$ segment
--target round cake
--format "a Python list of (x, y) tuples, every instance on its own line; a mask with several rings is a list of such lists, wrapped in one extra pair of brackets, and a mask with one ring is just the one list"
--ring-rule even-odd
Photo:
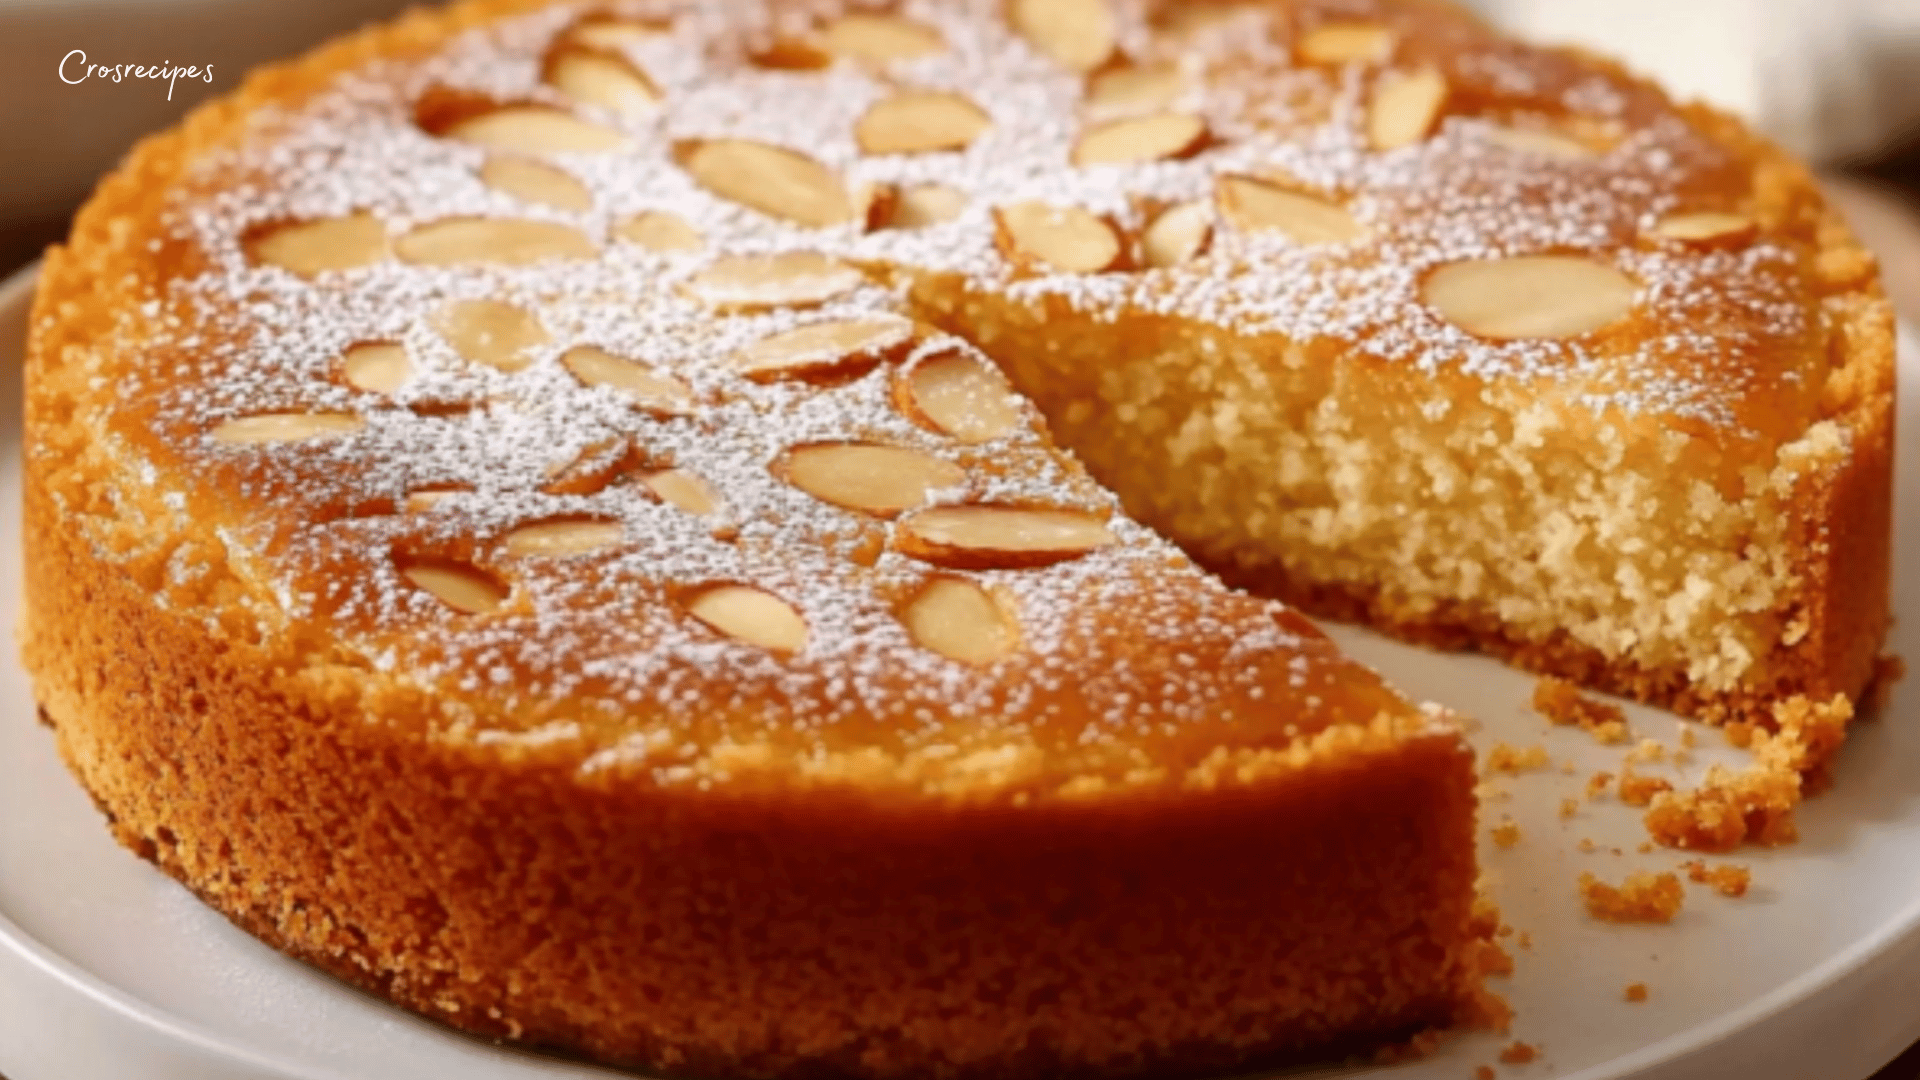
[(1361, 1050), (1483, 1016), (1472, 757), (1443, 707), (1407, 703), (1284, 603), (1510, 659), (1706, 718), (1787, 728), (1823, 758), (1866, 688), (1887, 620), (1891, 322), (1870, 262), (1795, 164), (1721, 115), (1679, 104), (1600, 59), (1514, 44), (1448, 6), (1411, 0), (900, 0), (637, 0), (609, 5), (475, 0), (372, 28), (276, 68), (136, 148), (45, 265), (28, 350), (25, 651), (47, 723), (119, 838), (253, 934), (342, 978), (469, 1032), (698, 1076), (1010, 1076), (1192, 1073)]

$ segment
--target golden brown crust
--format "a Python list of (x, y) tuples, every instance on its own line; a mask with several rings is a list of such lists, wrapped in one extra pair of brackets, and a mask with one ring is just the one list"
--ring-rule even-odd
[(824, 792), (795, 800), (694, 796), (631, 785), (596, 785), (552, 764), (507, 761), (368, 721), (359, 684), (155, 608), (146, 590), (94, 556), (66, 526), (34, 473), (27, 512), (28, 658), (65, 757), (113, 821), (116, 834), (254, 934), (341, 977), (474, 1033), (578, 1049), (603, 1059), (692, 1074), (766, 1076), (824, 1071), (858, 1076), (1118, 1074), (1218, 1068), (1451, 1022), (1471, 998), (1479, 950), (1468, 907), (1474, 878), (1472, 762), (1446, 733), (1405, 741), (1350, 732), (1346, 744), (1261, 782), (1155, 800), (911, 812)]
[[(1138, 796), (979, 803), (881, 799), (857, 787), (703, 793), (578, 772), (581, 750), (445, 738), (453, 704), (371, 671), (313, 626), (296, 623), (266, 634), (237, 608), (260, 588), (239, 566), (176, 580), (182, 538), (148, 526), (166, 515), (129, 492), (113, 435), (85, 388), (105, 368), (111, 332), (170, 281), (201, 272), (206, 255), (165, 229), (165, 208), (195, 162), (246, 133), (263, 105), (297, 103), (364, 61), (428, 52), (456, 31), (538, 3), (481, 0), (370, 31), (253, 76), (240, 93), (197, 111), (181, 129), (142, 143), (80, 214), (70, 244), (48, 255), (29, 352), (28, 657), (65, 756), (128, 843), (263, 940), (396, 1001), (465, 1029), (678, 1072), (768, 1076), (827, 1070), (863, 1076), (1165, 1073), (1246, 1064), (1458, 1020), (1475, 994), (1483, 936), (1466, 907), (1473, 881), (1471, 766), (1454, 735), (1398, 714), (1369, 725), (1341, 725), (1283, 751), (1251, 745)], [(1757, 156), (1817, 251), (1807, 288), (1825, 296), (1835, 360), (1818, 405), (1851, 439), (1844, 467), (1795, 492), (1795, 562), (1804, 627), (1755, 682), (1703, 694), (1678, 667), (1643, 670), (1567, 640), (1520, 640), (1480, 612), (1443, 606), (1411, 614), (1370, 590), (1258, 577), (1260, 587), (1415, 638), (1479, 648), (1698, 715), (1767, 720), (1781, 704), (1859, 694), (1885, 626), (1892, 333), (1863, 255), (1792, 165), (1729, 122), (1701, 112), (1694, 120)], [(187, 513), (203, 533), (234, 516), (217, 491), (196, 493)], [(1797, 412), (1782, 438), (1805, 434)]]

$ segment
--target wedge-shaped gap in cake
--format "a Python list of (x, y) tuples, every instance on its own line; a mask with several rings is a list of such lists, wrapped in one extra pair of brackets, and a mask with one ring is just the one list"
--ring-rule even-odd
[(303, 278), (313, 278), (323, 273), (352, 270), (378, 263), (388, 256), (390, 249), (385, 223), (370, 214), (359, 212), (339, 217), (277, 221), (252, 226), (241, 238), (242, 249), (253, 264), (279, 267)]
[(1020, 644), (1019, 626), (1007, 602), (979, 584), (963, 578), (943, 575), (930, 578), (899, 608), (898, 617), (912, 639), (922, 647), (953, 660), (974, 665), (988, 665), (1013, 653)]
[(750, 140), (726, 138), (682, 141), (674, 147), (675, 159), (697, 184), (720, 198), (750, 208), (774, 218), (807, 227), (825, 227), (855, 222), (864, 216), (865, 207), (839, 175), (819, 161), (799, 151)]
[(500, 541), (502, 549), (510, 557), (566, 558), (590, 555), (617, 548), (624, 541), (625, 527), (619, 520), (610, 517), (574, 514), (556, 516), (520, 525), (504, 534)]
[(343, 438), (365, 430), (366, 422), (361, 416), (350, 413), (319, 411), (271, 411), (236, 417), (216, 425), (209, 433), (214, 442), (232, 445), (265, 445), (304, 443)]
[(911, 513), (897, 521), (893, 546), (901, 553), (932, 564), (955, 569), (1007, 569), (1043, 566), (1072, 559), (1116, 542), (1102, 515), (1079, 509), (985, 504), (938, 506)]
[(1343, 244), (1362, 240), (1368, 233), (1346, 207), (1324, 195), (1291, 188), (1278, 179), (1231, 174), (1220, 176), (1215, 193), (1221, 217), (1241, 231), (1254, 234), (1275, 233), (1303, 246)]
[(423, 224), (399, 238), (394, 245), (396, 253), (403, 262), (434, 266), (476, 264), (523, 266), (551, 260), (586, 260), (598, 256), (598, 247), (583, 233), (567, 225), (543, 220), (482, 217), (456, 217)]
[(928, 356), (913, 363), (894, 380), (893, 395), (896, 408), (919, 425), (966, 443), (983, 443), (1021, 430), (1023, 418), (1020, 402), (1002, 373), (979, 356), (957, 349)]
[(721, 256), (693, 275), (680, 287), (688, 298), (717, 311), (735, 313), (762, 311), (777, 308), (813, 308), (856, 290), (868, 280), (857, 267), (815, 251), (792, 251), (773, 254)]
[(415, 123), (430, 135), (496, 150), (539, 156), (566, 153), (602, 153), (624, 148), (630, 141), (619, 131), (587, 121), (565, 110), (543, 103), (502, 101), (468, 91), (435, 86), (425, 91), (415, 105)]
[(391, 395), (403, 388), (413, 376), (413, 365), (405, 346), (390, 339), (358, 342), (349, 346), (338, 360), (336, 373), (339, 380), (351, 388), (372, 394)]
[(659, 416), (674, 416), (687, 414), (694, 405), (694, 394), (686, 383), (643, 362), (616, 355), (597, 346), (583, 345), (568, 350), (561, 358), (561, 363), (583, 386), (608, 388), (626, 399), (636, 407)]
[(566, 211), (585, 212), (593, 209), (594, 201), (590, 189), (581, 181), (557, 166), (516, 155), (494, 155), (484, 163), (479, 174), (481, 181), (488, 187), (519, 200)]
[(898, 92), (871, 105), (855, 124), (855, 139), (864, 153), (876, 155), (909, 154), (963, 150), (992, 127), (991, 117), (968, 97), (950, 91), (908, 91)]
[(656, 83), (618, 49), (596, 47), (569, 35), (561, 35), (549, 49), (542, 62), (542, 81), (576, 103), (607, 110), (618, 115), (633, 117), (648, 115), (658, 109), (663, 95)]
[(1631, 313), (1639, 290), (1635, 280), (1616, 268), (1580, 255), (1530, 255), (1505, 258), (1474, 259), (1447, 264), (1431, 272), (1421, 285), (1421, 299), (1443, 319), (1476, 336), (1497, 340), (1574, 338), (1596, 331)]
[(818, 321), (772, 334), (741, 349), (732, 358), (733, 368), (754, 381), (798, 380), (826, 384), (857, 378), (882, 363), (896, 360), (907, 354), (915, 342), (915, 325), (906, 318), (884, 314), (854, 318)]
[(939, 492), (964, 490), (968, 475), (961, 466), (924, 450), (874, 443), (841, 442), (811, 444), (790, 449), (772, 464), (773, 475), (819, 500), (846, 509), (887, 518), (926, 504)]
[(538, 349), (551, 342), (551, 337), (537, 315), (518, 305), (491, 299), (470, 299), (451, 302), (434, 311), (428, 320), (462, 359), (508, 373), (524, 370), (534, 359)]
[(683, 598), (684, 607), (692, 617), (719, 634), (739, 642), (783, 654), (798, 653), (806, 647), (809, 627), (800, 612), (791, 604), (768, 591), (743, 584), (721, 582), (707, 585), (689, 591)]
[(1003, 255), (1016, 266), (1038, 273), (1090, 274), (1122, 268), (1127, 251), (1118, 230), (1110, 221), (1081, 207), (1030, 201), (995, 208), (996, 244)]
[(702, 234), (679, 215), (665, 210), (651, 210), (638, 213), (624, 219), (614, 225), (610, 233), (617, 239), (624, 240), (656, 253), (699, 251), (704, 245)]
[(472, 615), (485, 615), (499, 611), (507, 603), (512, 589), (502, 578), (467, 560), (445, 555), (397, 551), (393, 555), (395, 568), (402, 580), (457, 613)]

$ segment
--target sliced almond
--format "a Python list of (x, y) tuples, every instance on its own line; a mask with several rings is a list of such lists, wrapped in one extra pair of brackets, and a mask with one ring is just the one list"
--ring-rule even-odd
[(1142, 257), (1148, 266), (1158, 268), (1174, 267), (1189, 262), (1204, 252), (1211, 238), (1213, 209), (1208, 200), (1196, 200), (1167, 208), (1157, 215), (1141, 236)]
[(624, 526), (618, 521), (584, 518), (564, 518), (529, 524), (512, 530), (503, 537), (504, 550), (509, 556), (568, 557), (588, 554), (618, 545), (624, 539)]
[(1075, 165), (1113, 164), (1129, 164), (1190, 156), (1203, 146), (1207, 137), (1207, 127), (1200, 117), (1182, 113), (1158, 113), (1144, 116), (1123, 118), (1096, 125), (1084, 131), (1071, 154)]
[(243, 445), (302, 442), (354, 434), (366, 427), (362, 417), (350, 414), (281, 412), (257, 414), (227, 421), (214, 428), (210, 435), (218, 442)]
[(1100, 517), (1081, 511), (986, 505), (938, 506), (903, 517), (896, 532), (896, 547), (907, 555), (941, 566), (966, 569), (1034, 567), (1073, 558), (1116, 541)]
[(1345, 208), (1319, 197), (1284, 189), (1267, 182), (1248, 177), (1228, 175), (1219, 179), (1219, 200), (1223, 215), (1238, 227), (1248, 231), (1276, 231), (1303, 245), (1347, 243), (1362, 238), (1366, 232)]
[(954, 220), (963, 213), (968, 201), (966, 193), (956, 188), (935, 183), (904, 188), (898, 192), (883, 223), (885, 228), (908, 229), (921, 228)]
[(556, 223), (534, 220), (472, 217), (447, 219), (419, 226), (399, 239), (395, 245), (396, 254), (404, 261), (422, 265), (452, 265), (474, 263), (493, 263), (503, 265), (527, 265), (551, 259), (591, 259), (599, 253), (594, 243), (576, 229)]
[(632, 471), (634, 454), (629, 444), (621, 439), (610, 439), (591, 444), (570, 460), (549, 465), (541, 490), (549, 494), (564, 495), (593, 495), (605, 490)]
[(957, 465), (928, 453), (904, 447), (863, 444), (823, 444), (793, 449), (774, 465), (774, 474), (815, 498), (840, 507), (888, 517), (926, 503), (934, 492), (963, 485), (967, 474)]
[(1752, 239), (1757, 234), (1757, 222), (1748, 214), (1716, 211), (1697, 211), (1672, 214), (1662, 218), (1655, 224), (1652, 231), (1658, 237), (1698, 246), (1736, 246)]
[(678, 215), (662, 211), (646, 211), (618, 223), (613, 230), (614, 236), (659, 253), (700, 250), (704, 243), (699, 232)]
[(1088, 111), (1097, 116), (1126, 116), (1162, 112), (1174, 105), (1185, 89), (1186, 80), (1177, 67), (1163, 64), (1145, 67), (1118, 67), (1097, 72), (1089, 77), (1084, 101)]
[(662, 95), (656, 85), (641, 71), (617, 53), (580, 48), (564, 48), (552, 54), (546, 66), (545, 81), (561, 93), (578, 102), (603, 108), (625, 115), (643, 115), (656, 109)]
[(682, 288), (692, 299), (720, 311), (748, 311), (779, 307), (813, 307), (858, 288), (867, 280), (857, 268), (817, 252), (797, 251), (768, 255), (737, 255), (720, 257), (687, 281)]
[(682, 148), (681, 162), (694, 180), (716, 195), (777, 218), (812, 227), (824, 227), (859, 220), (863, 206), (857, 205), (842, 179), (831, 170), (802, 153), (762, 143), (735, 139), (720, 139), (690, 144)]
[(1383, 76), (1377, 85), (1367, 115), (1368, 140), (1375, 150), (1386, 151), (1420, 142), (1430, 134), (1446, 103), (1449, 93), (1449, 83), (1437, 69), (1427, 67), (1411, 72), (1393, 72)]
[(558, 168), (523, 158), (511, 156), (491, 157), (482, 167), (479, 178), (489, 187), (522, 200), (566, 210), (583, 212), (593, 209), (593, 199), (590, 191), (583, 183)]
[[(1270, 31), (1270, 23), (1276, 7), (1270, 0), (1207, 0), (1199, 3), (1168, 3), (1153, 13), (1153, 24), (1160, 33), (1176, 41), (1184, 42), (1202, 35), (1210, 35), (1226, 31), (1245, 31), (1254, 36), (1263, 36)], [(1261, 25), (1234, 25), (1250, 19), (1258, 20)]]
[(686, 412), (693, 403), (691, 390), (681, 380), (656, 372), (647, 365), (619, 357), (593, 346), (580, 346), (571, 349), (562, 356), (561, 363), (586, 386), (609, 386), (641, 407), (658, 413), (679, 414)]
[(1567, 135), (1536, 128), (1518, 128), (1502, 126), (1489, 126), (1481, 131), (1486, 140), (1511, 151), (1564, 160), (1577, 160), (1595, 157), (1595, 150), (1586, 144)]
[(1114, 228), (1101, 218), (1079, 207), (1056, 207), (1042, 202), (1028, 202), (994, 209), (1000, 248), (1010, 258), (1021, 263), (1039, 263), (1067, 273), (1093, 273), (1111, 269), (1119, 262), (1124, 249)]
[(734, 365), (747, 377), (762, 381), (789, 378), (817, 378), (829, 375), (851, 376), (904, 352), (913, 342), (913, 324), (904, 318), (886, 315), (810, 324), (763, 338), (735, 354)]
[(434, 510), (451, 498), (473, 490), (462, 486), (436, 486), (418, 489), (408, 494), (404, 503), (405, 510), (409, 513), (425, 513)]
[(341, 377), (349, 386), (372, 393), (390, 394), (398, 390), (411, 377), (411, 363), (405, 347), (395, 342), (364, 342), (349, 347), (343, 355), (341, 362)]
[(388, 244), (385, 227), (381, 221), (369, 214), (358, 213), (344, 217), (281, 224), (249, 237), (245, 245), (249, 257), (256, 263), (280, 267), (302, 277), (312, 277), (321, 272), (353, 269), (377, 262), (387, 256)]
[(714, 514), (718, 508), (718, 500), (711, 487), (699, 476), (683, 469), (668, 469), (642, 477), (642, 484), (659, 499), (688, 513), (702, 516)]
[(807, 626), (800, 614), (789, 604), (765, 591), (741, 585), (721, 585), (702, 590), (687, 605), (692, 616), (723, 635), (776, 652), (794, 653), (804, 649), (807, 639)]
[(457, 611), (468, 614), (488, 614), (498, 610), (510, 595), (510, 589), (491, 574), (464, 562), (436, 559), (405, 563), (398, 568), (401, 575), (412, 584)]
[(1631, 311), (1638, 290), (1635, 281), (1615, 268), (1584, 258), (1571, 256), (1526, 256), (1463, 261), (1444, 266), (1429, 275), (1422, 288), (1422, 299), (1447, 320), (1474, 335), (1497, 339), (1576, 337), (1612, 323)]
[(611, 151), (626, 145), (627, 138), (616, 131), (586, 121), (558, 109), (532, 105), (516, 105), (493, 109), (454, 123), (445, 130), (446, 137), (493, 149), (539, 155), (554, 153), (586, 153)]
[(1002, 374), (984, 361), (968, 353), (954, 352), (930, 358), (916, 365), (896, 385), (896, 400), (903, 412), (920, 423), (964, 443), (979, 443), (1005, 436), (1018, 428), (1022, 418), (1018, 401)]
[(1395, 40), (1395, 34), (1386, 27), (1375, 23), (1355, 22), (1326, 23), (1304, 34), (1298, 43), (1298, 55), (1305, 63), (1333, 65), (1355, 62), (1382, 62), (1391, 54)]
[(624, 19), (607, 13), (587, 17), (567, 30), (565, 37), (569, 41), (592, 49), (619, 51), (631, 46), (643, 43), (671, 31), (671, 23), (667, 21)]
[(1100, 67), (1113, 54), (1117, 41), (1116, 22), (1106, 0), (1008, 0), (1007, 17), (1012, 28), (1038, 50), (1073, 71), (1086, 72)]
[(508, 372), (520, 371), (532, 362), (534, 349), (550, 341), (550, 336), (535, 315), (518, 306), (500, 301), (482, 299), (452, 302), (437, 310), (429, 320), (463, 359)]
[(864, 113), (856, 124), (855, 137), (864, 152), (870, 154), (901, 154), (963, 149), (991, 126), (991, 120), (985, 112), (964, 96), (943, 92), (905, 92), (877, 102)]
[(832, 65), (834, 58), (815, 38), (778, 37), (770, 41), (756, 42), (748, 50), (748, 60), (757, 67), (783, 71), (813, 71), (822, 70)]
[(1018, 643), (1018, 633), (1006, 611), (987, 592), (971, 582), (941, 576), (930, 581), (901, 611), (901, 621), (914, 641), (921, 646), (953, 660), (982, 666), (1011, 653)]
[(820, 47), (834, 56), (861, 62), (882, 65), (893, 61), (910, 59), (943, 51), (947, 45), (939, 32), (928, 26), (900, 16), (880, 13), (848, 13), (828, 23), (819, 36)]

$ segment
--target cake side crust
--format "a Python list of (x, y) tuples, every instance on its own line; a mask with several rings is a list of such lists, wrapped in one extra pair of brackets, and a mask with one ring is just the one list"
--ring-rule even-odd
[(1174, 798), (910, 811), (818, 792), (791, 801), (586, 780), (555, 762), (503, 762), (473, 748), (431, 744), (368, 709), (368, 687), (275, 645), (246, 644), (156, 607), (149, 593), (75, 539), (44, 494), (29, 486), (27, 657), (64, 755), (127, 843), (261, 939), (399, 1003), (478, 1034), (574, 1048), (604, 1059), (689, 1074), (775, 1076), (821, 1069), (862, 1076), (1110, 1075), (1196, 1071), (1282, 1058), (1450, 1023), (1472, 1006), (1481, 944), (1469, 910), (1474, 877), (1472, 763), (1449, 731), (1407, 738), (1383, 729), (1326, 732), (1305, 768), (1282, 757), (1224, 755)]

